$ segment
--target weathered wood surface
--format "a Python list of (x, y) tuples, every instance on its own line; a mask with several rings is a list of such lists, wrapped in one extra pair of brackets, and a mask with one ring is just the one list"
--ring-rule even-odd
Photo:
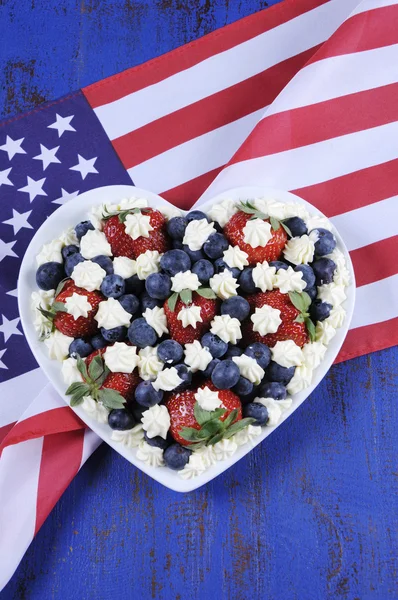
[[(331, 599), (390, 600), (397, 597), (397, 433), (398, 429), (397, 392), (398, 350), (392, 349), (335, 366), (316, 392), (284, 426), (231, 470), (197, 492), (180, 496), (154, 483), (105, 446), (100, 448), (73, 482), (34, 541), (2, 597), (8, 600), (97, 600), (108, 599), (203, 600), (318, 600)], [(0, 5), (0, 117), (22, 111), (166, 51), (267, 5), (261, 0), (232, 1), (224, 0), (128, 0), (124, 2), (100, 0), (30, 0), (3, 0)]]

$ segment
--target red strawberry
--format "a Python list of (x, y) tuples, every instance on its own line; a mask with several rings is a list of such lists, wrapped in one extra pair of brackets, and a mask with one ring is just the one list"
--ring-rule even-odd
[[(170, 337), (183, 345), (187, 343), (191, 343), (195, 340), (200, 339), (205, 332), (209, 330), (211, 321), (214, 319), (217, 311), (217, 300), (209, 298), (205, 298), (193, 291), (192, 298), (192, 302), (186, 304), (179, 298), (173, 310), (170, 309), (168, 300), (165, 301), (164, 306)], [(177, 317), (181, 309), (193, 305), (201, 307), (200, 315), (203, 322), (197, 322), (195, 328), (190, 325), (184, 328), (181, 321)]]
[[(170, 429), (171, 434), (176, 441), (183, 445), (188, 446), (192, 443), (186, 440), (180, 435), (181, 431), (184, 427), (189, 427), (197, 430), (201, 430), (201, 426), (197, 421), (194, 414), (195, 401), (195, 394), (197, 390), (187, 390), (182, 392), (170, 394), (166, 404), (170, 417), (171, 424)], [(225, 413), (219, 417), (219, 421), (224, 421), (233, 410), (237, 410), (238, 414), (234, 422), (238, 421), (242, 419), (242, 412), (241, 403), (238, 397), (234, 393), (229, 390), (219, 390), (213, 385), (211, 381), (207, 381), (201, 387), (207, 386), (212, 390), (218, 392), (221, 401), (226, 409)]]
[[(110, 373), (100, 387), (100, 389), (105, 388), (114, 390), (120, 393), (127, 401), (132, 399), (136, 388), (140, 381), (138, 374), (134, 370), (131, 374), (125, 373)], [(107, 348), (103, 348), (94, 352), (88, 356), (85, 362), (86, 362), (87, 369), (94, 357), (100, 355), (102, 357)]]
[(122, 213), (119, 215), (115, 215), (106, 220), (103, 230), (107, 239), (111, 246), (112, 252), (114, 256), (126, 256), (130, 258), (136, 258), (141, 254), (148, 250), (157, 251), (163, 254), (169, 247), (168, 240), (165, 231), (166, 222), (164, 217), (159, 211), (149, 208), (145, 210), (145, 214), (150, 215), (150, 223), (153, 228), (149, 233), (149, 238), (141, 237), (134, 240), (126, 233), (125, 229), (124, 220), (127, 213)]
[(61, 311), (56, 312), (53, 321), (55, 327), (65, 335), (73, 337), (84, 337), (93, 335), (96, 331), (98, 326), (94, 318), (98, 308), (99, 303), (105, 299), (103, 295), (98, 291), (87, 292), (87, 290), (77, 287), (72, 280), (68, 280), (65, 284), (61, 291), (56, 297), (54, 302), (65, 303), (66, 299), (75, 293), (86, 297), (92, 308), (88, 313), (87, 317), (80, 316), (75, 320), (72, 315)]
[[(224, 228), (224, 233), (233, 246), (239, 246), (241, 250), (247, 253), (249, 264), (253, 266), (260, 262), (269, 261), (267, 262), (278, 260), (287, 241), (287, 234), (281, 225), (277, 230), (271, 229), (272, 237), (264, 247), (253, 247), (245, 243), (243, 230), (247, 222), (253, 215), (240, 211), (233, 215)], [(269, 222), (267, 218), (263, 220)]]
[(300, 312), (292, 303), (288, 294), (284, 294), (277, 290), (273, 290), (256, 294), (246, 297), (249, 303), (253, 313), (255, 309), (267, 305), (279, 310), (282, 322), (276, 333), (269, 334), (262, 336), (257, 332), (253, 331), (253, 323), (249, 318), (243, 326), (243, 339), (249, 343), (256, 342), (261, 342), (272, 348), (279, 341), (293, 340), (297, 345), (301, 347), (310, 340), (305, 323), (295, 321)]

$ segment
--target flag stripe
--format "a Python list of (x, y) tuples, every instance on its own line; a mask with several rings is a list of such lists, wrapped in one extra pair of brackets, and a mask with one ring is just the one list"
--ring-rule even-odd
[(225, 165), (224, 164), (182, 184), (162, 193), (162, 196), (167, 200), (179, 206), (184, 209), (189, 210), (192, 206), (192, 198), (199, 198), (214, 180), (217, 175), (221, 172)]
[(398, 316), (397, 318), (351, 330), (348, 333), (343, 346), (335, 362), (340, 362), (369, 353), (392, 347), (398, 344)]
[(356, 304), (354, 314), (351, 322), (350, 329), (364, 327), (372, 324), (386, 321), (398, 317), (398, 274), (394, 275), (357, 288), (356, 293)]
[(12, 422), (8, 424), (1, 427), (0, 428), (0, 455), (1, 453), (1, 448), (3, 440), (5, 439), (8, 434), (12, 429), (16, 423), (14, 422)]
[(398, 235), (393, 237), (379, 241), (353, 251), (350, 254), (356, 276), (356, 282), (358, 287), (389, 277), (398, 273)]

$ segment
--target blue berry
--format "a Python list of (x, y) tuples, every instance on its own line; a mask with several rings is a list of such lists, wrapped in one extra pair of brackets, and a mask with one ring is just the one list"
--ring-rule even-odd
[(229, 345), (228, 350), (224, 358), (231, 358), (236, 356), (240, 356), (243, 354), (243, 350), (237, 346), (230, 344)]
[(146, 292), (153, 298), (160, 300), (166, 299), (170, 295), (171, 289), (171, 279), (167, 274), (163, 273), (153, 273), (148, 276), (145, 282)]
[(100, 255), (91, 259), (92, 262), (96, 263), (105, 270), (106, 274), (109, 275), (113, 274), (114, 270), (113, 266), (113, 262), (109, 257), (101, 255)]
[(169, 365), (178, 363), (182, 360), (184, 353), (183, 347), (176, 341), (171, 339), (169, 339), (160, 343), (157, 349), (157, 353), (160, 360)]
[(168, 435), (165, 441), (161, 436), (156, 436), (152, 438), (149, 438), (146, 432), (144, 430), (144, 438), (147, 443), (151, 446), (160, 448), (164, 450), (171, 444), (173, 439), (172, 437)]
[(133, 417), (130, 412), (125, 409), (114, 409), (109, 412), (108, 418), (108, 423), (111, 429), (116, 430), (122, 431), (131, 429), (135, 426), (135, 421)]
[(190, 250), (189, 246), (185, 243), (182, 248), (189, 256), (193, 264), (199, 260), (206, 258), (202, 250)]
[(134, 294), (135, 296), (140, 297), (145, 288), (145, 283), (144, 281), (139, 279), (137, 275), (133, 275), (125, 280), (125, 292), (130, 294)]
[(93, 230), (95, 229), (93, 225), (90, 221), (83, 221), (76, 225), (75, 230), (76, 236), (79, 241), (89, 230)]
[(43, 263), (37, 270), (36, 273), (36, 282), (39, 288), (46, 291), (52, 290), (57, 288), (58, 284), (61, 282), (65, 275), (64, 268), (61, 263), (53, 262)]
[(283, 222), (289, 229), (293, 237), (299, 237), (308, 233), (307, 227), (303, 219), (297, 217), (292, 217), (284, 220)]
[(85, 261), (85, 260), (82, 255), (78, 252), (73, 254), (65, 260), (65, 272), (68, 277), (70, 277), (76, 265)]
[(178, 240), (172, 240), (172, 247), (173, 249), (177, 249), (181, 250), (183, 249), (183, 245), (182, 241)]
[(269, 264), (269, 266), (277, 268), (276, 269), (277, 272), (280, 269), (287, 270), (289, 265), (284, 262), (280, 261), (271, 261)]
[(166, 466), (173, 470), (179, 471), (183, 469), (188, 462), (191, 455), (192, 451), (185, 447), (184, 447), (177, 443), (174, 443), (167, 448), (166, 448), (163, 454), (163, 458)]
[(271, 358), (271, 352), (268, 346), (259, 342), (255, 342), (247, 347), (244, 354), (256, 360), (261, 368), (266, 369), (270, 362)]
[(191, 260), (187, 253), (182, 250), (175, 249), (167, 251), (161, 258), (160, 261), (160, 266), (163, 270), (166, 273), (170, 276), (173, 276), (180, 272), (184, 272), (190, 270), (191, 266)]
[(100, 330), (101, 334), (106, 341), (111, 343), (123, 341), (126, 337), (127, 332), (127, 328), (123, 326), (120, 326), (110, 329), (101, 328)]
[(195, 263), (191, 269), (193, 273), (197, 275), (199, 280), (201, 284), (206, 284), (209, 280), (214, 274), (214, 266), (209, 260), (205, 259), (201, 259)]
[(241, 273), (238, 282), (242, 291), (248, 294), (252, 294), (256, 292), (258, 288), (256, 288), (252, 275), (253, 267), (246, 267)]
[(214, 385), (219, 389), (229, 389), (233, 387), (238, 383), (240, 376), (240, 372), (238, 366), (231, 360), (227, 359), (222, 361), (218, 364), (217, 364), (212, 373), (211, 378)]
[(97, 334), (91, 338), (90, 342), (94, 350), (97, 350), (103, 348), (107, 346), (107, 342), (103, 336), (99, 333)]
[(223, 258), (219, 258), (214, 262), (214, 266), (216, 273), (220, 273), (226, 269), (230, 271), (235, 279), (239, 279), (241, 272), (238, 268), (234, 267), (229, 267)]
[(276, 400), (284, 400), (287, 396), (287, 392), (285, 386), (281, 383), (274, 381), (270, 381), (272, 382), (267, 382), (261, 385), (258, 392), (259, 397), (264, 398), (272, 398)]
[(290, 381), (294, 375), (295, 371), (295, 367), (294, 366), (286, 368), (273, 361), (271, 361), (266, 371), (266, 380), (273, 382), (278, 382), (287, 385)]
[(140, 348), (144, 348), (148, 346), (155, 346), (157, 339), (157, 335), (154, 329), (147, 323), (145, 319), (141, 317), (133, 321), (128, 330), (128, 337), (130, 342), (134, 345)]
[(110, 275), (106, 275), (101, 283), (100, 290), (105, 297), (110, 298), (118, 298), (125, 293), (125, 283), (123, 278), (118, 275), (112, 274)]
[(204, 244), (203, 249), (206, 255), (213, 260), (222, 257), (225, 250), (227, 250), (229, 246), (229, 242), (223, 234), (219, 233), (211, 234)]
[(197, 210), (195, 210), (188, 213), (185, 218), (186, 218), (187, 223), (189, 223), (194, 220), (199, 220), (206, 219), (209, 223), (210, 221), (210, 220), (206, 214), (201, 211)]
[(311, 301), (314, 301), (317, 296), (317, 289), (314, 285), (314, 287), (309, 288), (305, 290), (306, 292), (310, 297)]
[(140, 304), (139, 300), (138, 299), (135, 295), (131, 294), (124, 294), (118, 298), (118, 301), (127, 312), (133, 315), (134, 314), (138, 311)]
[(240, 321), (243, 321), (249, 315), (250, 311), (250, 306), (247, 300), (240, 296), (233, 296), (222, 302), (221, 307), (221, 315), (230, 315), (231, 317), (236, 318)]
[(132, 414), (134, 419), (137, 423), (140, 423), (142, 418), (142, 414), (147, 410), (147, 407), (144, 407), (140, 405), (136, 402), (130, 400), (128, 406), (129, 406), (129, 410)]
[(68, 245), (64, 247), (63, 246), (61, 253), (64, 260), (65, 260), (74, 254), (78, 253), (79, 251), (79, 247), (75, 245)]
[(92, 353), (93, 349), (92, 345), (88, 342), (81, 338), (77, 338), (69, 345), (69, 355), (75, 358), (79, 355), (82, 359)]
[(167, 231), (170, 237), (175, 240), (182, 240), (184, 236), (186, 227), (188, 223), (186, 217), (173, 217), (168, 221), (167, 226)]
[(323, 228), (318, 228), (311, 231), (316, 232), (318, 236), (318, 239), (315, 243), (315, 256), (324, 256), (331, 253), (335, 249), (336, 245), (336, 240), (333, 233)]
[(181, 391), (185, 389), (191, 385), (192, 379), (192, 373), (185, 364), (177, 364), (179, 365), (175, 365), (175, 367), (179, 376), (182, 381), (183, 382), (173, 391)]
[(209, 363), (206, 368), (203, 372), (203, 376), (207, 379), (211, 377), (213, 371), (217, 364), (221, 363), (220, 359), (216, 358), (212, 360)]
[(136, 402), (142, 406), (147, 407), (151, 407), (161, 402), (163, 398), (163, 390), (156, 391), (155, 389), (150, 381), (142, 381), (137, 387), (135, 391), (135, 398)]
[(311, 319), (315, 322), (319, 321), (323, 321), (329, 317), (332, 307), (332, 305), (326, 302), (323, 302), (319, 299), (313, 302), (310, 308), (310, 313)]
[(308, 288), (312, 288), (315, 284), (315, 275), (313, 269), (308, 265), (299, 265), (294, 268), (294, 271), (303, 273), (302, 274), (302, 279), (306, 284), (306, 288), (305, 286), (304, 291), (307, 291)]
[(241, 376), (238, 381), (238, 382), (233, 389), (234, 392), (239, 396), (246, 396), (252, 393), (254, 387), (252, 382), (251, 382), (246, 378)]
[(333, 277), (336, 267), (334, 261), (328, 258), (321, 258), (312, 263), (312, 267), (316, 278), (316, 283), (318, 287), (324, 284), (328, 284), (333, 281)]
[(243, 405), (242, 411), (243, 417), (248, 418), (255, 418), (254, 426), (260, 426), (265, 425), (268, 421), (269, 417), (267, 408), (260, 403), (255, 402)]
[(201, 345), (207, 348), (213, 357), (214, 358), (220, 358), (226, 353), (229, 345), (216, 335), (209, 332), (202, 337), (201, 341)]
[(162, 301), (157, 299), (153, 298), (152, 299), (146, 291), (144, 292), (143, 292), (140, 299), (142, 312), (144, 312), (148, 308), (152, 309), (157, 306), (162, 306)]

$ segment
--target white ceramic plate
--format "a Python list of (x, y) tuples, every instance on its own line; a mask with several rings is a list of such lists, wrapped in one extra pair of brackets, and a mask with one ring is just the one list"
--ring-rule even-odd
[[(86, 219), (92, 206), (104, 203), (114, 203), (125, 197), (133, 196), (146, 198), (150, 206), (156, 207), (172, 205), (156, 194), (131, 186), (108, 186), (86, 192), (56, 210), (43, 224), (32, 239), (22, 262), (18, 283), (18, 301), (22, 325), (28, 342), (37, 361), (57, 391), (69, 405), (61, 372), (61, 364), (48, 358), (46, 346), (37, 339), (37, 334), (33, 326), (30, 300), (31, 292), (37, 289), (35, 280), (36, 264), (35, 258), (44, 244), (59, 236), (66, 228)], [(136, 449), (127, 449), (121, 444), (111, 440), (111, 431), (108, 426), (91, 419), (80, 406), (73, 409), (82, 420), (115, 450), (137, 467), (157, 481), (176, 492), (188, 492), (198, 488), (214, 478), (230, 467), (253, 449), (249, 444), (239, 447), (233, 458), (218, 462), (199, 477), (189, 480), (184, 480), (175, 472), (167, 468), (156, 468), (148, 466), (136, 458)], [(352, 316), (355, 299), (355, 281), (353, 268), (347, 249), (337, 231), (333, 229), (339, 249), (344, 252), (349, 270), (351, 282), (346, 291), (347, 299), (344, 304), (347, 314), (345, 322), (329, 345), (324, 360), (315, 371), (312, 385), (294, 396), (292, 407), (285, 412), (279, 425), (290, 416), (311, 393), (324, 377), (334, 361), (345, 339)], [(324, 215), (300, 198), (288, 192), (258, 187), (243, 187), (230, 190), (196, 207), (206, 211), (215, 203), (225, 198), (240, 200), (259, 197), (271, 197), (283, 202), (301, 202), (314, 214)], [(275, 427), (265, 427), (253, 445), (259, 444), (274, 431)]]

